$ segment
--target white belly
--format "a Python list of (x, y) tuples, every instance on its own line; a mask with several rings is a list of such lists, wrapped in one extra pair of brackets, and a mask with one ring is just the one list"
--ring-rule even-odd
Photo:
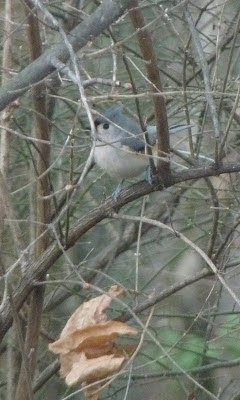
[(101, 143), (97, 142), (94, 154), (94, 158), (97, 164), (110, 175), (119, 179), (122, 179), (136, 177), (143, 173), (148, 165), (149, 165), (149, 161), (147, 155), (141, 154), (134, 152), (129, 152), (125, 147), (119, 148), (115, 148), (110, 145), (104, 145)]

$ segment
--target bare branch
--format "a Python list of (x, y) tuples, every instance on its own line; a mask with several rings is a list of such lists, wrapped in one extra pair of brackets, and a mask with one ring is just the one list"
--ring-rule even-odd
[[(106, 218), (114, 211), (119, 210), (126, 204), (142, 196), (157, 190), (163, 190), (163, 188), (159, 188), (158, 184), (151, 185), (146, 182), (140, 182), (122, 191), (120, 198), (117, 204), (111, 196), (101, 205), (94, 209), (78, 220), (73, 227), (69, 230), (68, 241), (65, 247), (66, 250), (72, 247), (80, 237), (101, 221)], [(19, 310), (27, 297), (34, 287), (34, 282), (40, 280), (42, 276), (46, 273), (56, 260), (61, 256), (62, 252), (58, 244), (54, 241), (35, 263), (31, 263), (28, 267), (26, 272), (15, 291), (13, 299), (16, 309)], [(223, 165), (218, 168), (212, 167), (201, 168), (186, 170), (176, 173), (172, 177), (172, 181), (168, 186), (181, 182), (211, 176), (215, 176), (226, 173), (236, 172), (240, 172), (240, 164), (233, 164), (231, 165)], [(0, 309), (0, 341), (11, 325), (12, 321), (11, 308), (8, 300), (6, 298)], [(50, 224), (49, 229), (52, 229)]]
[[(143, 58), (146, 62), (146, 68), (149, 79), (152, 85), (152, 92), (160, 94), (159, 96), (153, 97), (154, 111), (156, 121), (158, 140), (158, 152), (160, 157), (162, 153), (168, 154), (170, 150), (168, 126), (167, 115), (164, 95), (162, 94), (162, 87), (156, 58), (150, 34), (147, 29), (141, 30), (146, 25), (142, 14), (138, 7), (138, 1), (135, 0), (130, 3), (130, 7), (129, 11), (132, 22), (136, 30), (140, 48), (143, 54)], [(163, 180), (167, 179), (169, 172), (169, 164), (159, 159), (158, 173)], [(149, 142), (148, 138), (146, 135), (147, 143)]]
[[(52, 58), (58, 59), (64, 63), (68, 61), (70, 56), (69, 51), (65, 43), (61, 40), (60, 42), (53, 46), (42, 55), (19, 73), (16, 77), (12, 79), (10, 83), (2, 87), (0, 91), (0, 110), (2, 110), (8, 105), (24, 93), (34, 84), (45, 78), (50, 74), (56, 70), (52, 62)], [(131, 0), (123, 0), (119, 1), (115, 0), (104, 0), (102, 4), (98, 7), (96, 11), (70, 32), (68, 36), (68, 40), (75, 52), (77, 51), (87, 44), (88, 41), (96, 37), (113, 22), (122, 15), (130, 3)]]

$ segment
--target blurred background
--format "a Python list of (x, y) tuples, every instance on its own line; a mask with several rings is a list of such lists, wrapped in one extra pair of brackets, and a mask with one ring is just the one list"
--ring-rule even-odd
[[(68, 318), (80, 304), (117, 284), (127, 291), (121, 302), (114, 302), (108, 318), (124, 318), (128, 308), (137, 310), (137, 315), (144, 325), (148, 321), (142, 344), (135, 358), (101, 393), (101, 399), (158, 400), (202, 400), (209, 399), (236, 400), (240, 398), (239, 364), (240, 360), (239, 334), (240, 322), (239, 308), (233, 297), (211, 271), (195, 247), (200, 248), (213, 262), (229, 288), (239, 297), (239, 245), (239, 173), (182, 182), (170, 188), (133, 201), (122, 208), (120, 214), (147, 218), (161, 222), (182, 233), (193, 242), (191, 246), (175, 234), (152, 224), (107, 218), (93, 227), (65, 253), (64, 246), (69, 230), (77, 220), (104, 202), (118, 184), (95, 165), (79, 182), (92, 145), (87, 114), (76, 84), (63, 72), (49, 74), (37, 98), (37, 102), (45, 98), (49, 158), (47, 206), (54, 229), (49, 231), (48, 246), (59, 240), (63, 247), (63, 254), (52, 266), (44, 280), (43, 308), (38, 314), (41, 323), (34, 381), (34, 399), (85, 399), (80, 387), (68, 388), (58, 374), (56, 356), (48, 351), (48, 343), (57, 339)], [(177, 172), (195, 165), (208, 166), (213, 163), (216, 152), (216, 141), (211, 112), (209, 108), (201, 61), (184, 12), (183, 1), (138, 1), (153, 42), (167, 106), (169, 125), (177, 123), (192, 123), (191, 131), (171, 136), (171, 168)], [(11, 269), (11, 285), (14, 292), (23, 272), (18, 259), (24, 254), (28, 261), (34, 261), (42, 252), (38, 249), (36, 254), (35, 244), (41, 234), (38, 230), (36, 190), (40, 174), (36, 165), (37, 143), (29, 140), (37, 130), (36, 115), (40, 112), (34, 104), (33, 93), (29, 91), (2, 113), (1, 167), (7, 182), (10, 203), (18, 229), (20, 249), (16, 246), (11, 227), (11, 218), (1, 208), (0, 229), (1, 292), (4, 298), (7, 283), (3, 276)], [(91, 110), (101, 112), (113, 104), (123, 104), (125, 111), (138, 121), (136, 98), (139, 102), (141, 118), (154, 125), (153, 104), (144, 62), (129, 15), (126, 13), (97, 38), (90, 41), (77, 55), (78, 65), (88, 104)], [(222, 1), (199, 1), (186, 2), (209, 69), (212, 98), (216, 109), (222, 135), (219, 145), (221, 162), (239, 162), (239, 122), (240, 0)], [(3, 83), (10, 79), (31, 62), (34, 45), (28, 32), (31, 14), (26, 0), (0, 3), (1, 21), (1, 58)], [(17, 393), (22, 357), (21, 348), (14, 325), (5, 337), (0, 349), (0, 399), (21, 400)], [(69, 32), (96, 10), (100, 2), (79, 0), (59, 1), (46, 1), (44, 5), (65, 31)], [(38, 13), (38, 26), (42, 53), (61, 39), (60, 33), (54, 30), (44, 14)], [(29, 305), (26, 301), (18, 316), (23, 338), (25, 333)], [(143, 329), (132, 315), (128, 322), (139, 329), (139, 338), (128, 338), (128, 343), (138, 344)], [(153, 309), (146, 304), (149, 296), (160, 296)], [(93, 286), (88, 290), (82, 287), (82, 278)], [(132, 185), (136, 180), (125, 181), (125, 186)], [(6, 57), (6, 45), (10, 39), (10, 46)], [(75, 189), (66, 191), (67, 184)], [(133, 92), (133, 81), (137, 95)], [(67, 65), (73, 70), (72, 62)]]

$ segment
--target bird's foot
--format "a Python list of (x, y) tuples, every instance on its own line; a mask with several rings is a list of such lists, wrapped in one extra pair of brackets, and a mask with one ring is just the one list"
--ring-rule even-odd
[(123, 189), (123, 181), (121, 181), (116, 188), (112, 194), (113, 199), (116, 201), (118, 200), (122, 189)]
[(146, 169), (146, 173), (145, 178), (146, 182), (147, 182), (151, 185), (153, 185), (155, 183), (155, 179), (152, 173), (152, 171), (150, 165), (148, 165)]

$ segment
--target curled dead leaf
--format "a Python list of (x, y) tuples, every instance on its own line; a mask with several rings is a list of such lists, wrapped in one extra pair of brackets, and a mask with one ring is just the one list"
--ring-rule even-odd
[(114, 298), (124, 291), (118, 286), (112, 286), (108, 293), (97, 297), (83, 304), (75, 311), (66, 324), (58, 340), (53, 343), (49, 344), (49, 349), (55, 353), (60, 354), (60, 362), (61, 366), (60, 373), (61, 377), (65, 378), (68, 385), (73, 385), (78, 383), (85, 384), (98, 382), (100, 380), (108, 377), (119, 370), (124, 362), (135, 349), (134, 345), (128, 345), (120, 346), (112, 341), (117, 338), (128, 335), (134, 335), (138, 333), (136, 329), (122, 322), (118, 321), (107, 320), (107, 316), (105, 312)]
[(49, 348), (52, 352), (61, 354), (65, 354), (70, 351), (78, 349), (79, 352), (83, 350), (87, 347), (100, 347), (105, 344), (120, 336), (131, 335), (138, 334), (135, 328), (131, 327), (124, 323), (117, 321), (107, 321), (107, 322), (93, 326), (87, 327), (83, 329), (77, 329), (69, 334), (65, 335), (61, 335), (59, 340), (58, 340), (53, 343), (49, 344)]
[(74, 363), (70, 372), (66, 377), (66, 383), (70, 386), (80, 383), (88, 384), (93, 382), (97, 382), (97, 381), (107, 377), (118, 371), (121, 367), (125, 359), (124, 357), (115, 357), (112, 355), (107, 355), (93, 359), (88, 360), (83, 352), (81, 354), (77, 362)]
[(105, 312), (111, 303), (114, 298), (123, 293), (123, 289), (116, 285), (115, 285), (110, 288), (109, 292), (100, 296), (94, 298), (88, 301), (83, 303), (72, 315), (69, 319), (62, 332), (60, 338), (78, 330), (83, 329), (90, 326), (105, 322), (107, 319)]

